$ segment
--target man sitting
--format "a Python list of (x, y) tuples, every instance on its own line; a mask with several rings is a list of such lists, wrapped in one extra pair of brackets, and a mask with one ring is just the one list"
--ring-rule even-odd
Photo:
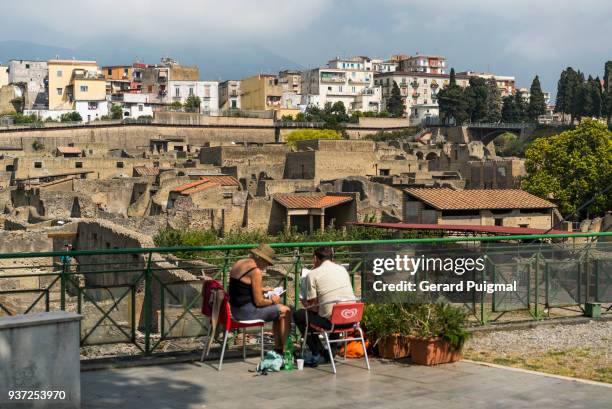
[[(351, 301), (355, 299), (348, 272), (344, 267), (332, 261), (333, 249), (327, 245), (315, 249), (313, 255), (313, 268), (306, 277), (305, 286), (305, 297), (302, 301), (305, 308), (294, 312), (294, 320), (303, 335), (306, 328), (306, 318), (308, 314), (308, 324), (313, 323), (318, 326), (327, 329), (332, 329), (330, 319), (334, 302), (341, 301)], [(309, 366), (317, 366), (324, 350), (318, 336), (309, 331), (306, 341), (312, 355), (304, 363)], [(331, 334), (330, 338), (337, 339), (339, 334)]]

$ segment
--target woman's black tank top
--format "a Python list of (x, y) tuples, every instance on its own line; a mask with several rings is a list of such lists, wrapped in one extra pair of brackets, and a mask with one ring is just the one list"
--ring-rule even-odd
[(229, 290), (230, 304), (235, 307), (239, 307), (249, 303), (255, 304), (254, 303), (252, 288), (252, 285), (240, 281), (242, 277), (246, 276), (248, 274), (252, 271), (258, 267), (253, 267), (243, 274), (243, 275), (236, 279), (237, 278), (230, 277), (229, 284)]

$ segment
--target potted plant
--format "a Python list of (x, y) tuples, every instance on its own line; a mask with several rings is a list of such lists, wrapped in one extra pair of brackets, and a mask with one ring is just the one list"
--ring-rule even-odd
[(363, 324), (365, 332), (373, 348), (376, 348), (380, 357), (388, 359), (396, 359), (407, 357), (410, 352), (410, 323), (408, 319), (408, 313), (405, 304), (368, 304), (365, 308), (363, 318)]
[(465, 330), (467, 319), (467, 313), (463, 310), (446, 303), (437, 303), (435, 304), (424, 304), (414, 305), (411, 312), (411, 323), (413, 330), (413, 336), (410, 341), (412, 363), (424, 365), (434, 365), (458, 361), (461, 357), (461, 352), (466, 341), (471, 334)]

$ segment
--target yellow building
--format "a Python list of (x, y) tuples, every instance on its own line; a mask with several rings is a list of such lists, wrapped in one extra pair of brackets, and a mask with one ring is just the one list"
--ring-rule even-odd
[(281, 99), (283, 91), (276, 75), (266, 74), (260, 74), (241, 80), (241, 109), (246, 110), (278, 110), (281, 106)]
[(49, 110), (71, 109), (75, 109), (77, 101), (105, 101), (106, 95), (106, 85), (105, 80), (95, 61), (61, 60), (52, 60), (48, 61), (49, 79), (48, 83), (49, 89)]

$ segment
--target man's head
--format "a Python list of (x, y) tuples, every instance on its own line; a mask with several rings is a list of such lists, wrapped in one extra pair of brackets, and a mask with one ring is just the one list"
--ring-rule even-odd
[(313, 255), (313, 264), (315, 268), (319, 267), (324, 261), (333, 259), (333, 248), (329, 246), (321, 246), (314, 249)]

